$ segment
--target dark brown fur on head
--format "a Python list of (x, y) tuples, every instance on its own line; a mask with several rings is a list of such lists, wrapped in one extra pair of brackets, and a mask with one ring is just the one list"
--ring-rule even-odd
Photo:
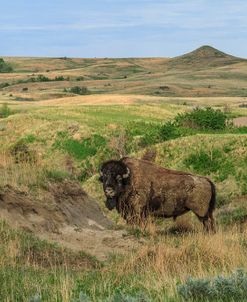
[(103, 183), (103, 188), (107, 199), (106, 201), (106, 205), (109, 210), (111, 210), (115, 207), (116, 207), (119, 195), (124, 191), (124, 188), (126, 184), (127, 184), (129, 180), (130, 174), (129, 168), (120, 160), (120, 161), (115, 160), (111, 160), (102, 164), (100, 171), (100, 176), (99, 180)]

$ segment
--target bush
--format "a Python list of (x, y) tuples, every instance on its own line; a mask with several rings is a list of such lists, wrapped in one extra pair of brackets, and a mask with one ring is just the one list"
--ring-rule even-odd
[(179, 137), (187, 136), (190, 135), (195, 134), (195, 132), (194, 130), (181, 127), (180, 127), (174, 122), (169, 121), (161, 126), (160, 133), (162, 140), (167, 141), (165, 140), (175, 139)]
[(0, 73), (5, 73), (12, 72), (13, 70), (12, 66), (4, 61), (1, 57), (0, 59)]
[(6, 103), (4, 103), (0, 109), (0, 118), (5, 118), (12, 114), (13, 114), (12, 110), (10, 109)]
[(48, 82), (51, 80), (49, 78), (41, 74), (37, 76), (39, 77), (36, 78), (36, 82)]
[(62, 76), (56, 76), (54, 79), (54, 81), (65, 81), (66, 79)]
[(217, 217), (217, 221), (218, 220), (220, 224), (226, 225), (230, 225), (236, 223), (245, 223), (247, 220), (247, 210), (245, 207), (241, 206), (233, 209), (228, 209), (224, 211), (221, 211)]
[(76, 76), (76, 81), (83, 81), (84, 79), (84, 77), (82, 76), (78, 76), (77, 78)]
[(148, 146), (162, 141), (160, 130), (161, 128), (160, 124), (145, 122), (131, 122), (127, 124), (126, 129), (126, 140), (127, 138), (126, 147), (126, 151), (129, 152), (136, 151), (135, 148), (140, 149), (138, 148)]
[(86, 88), (88, 87), (83, 87), (75, 86), (71, 88), (67, 91), (69, 92), (80, 95), (86, 95), (90, 94), (90, 91)]
[(0, 85), (0, 89), (10, 86), (11, 85), (7, 82), (2, 83)]
[(210, 107), (206, 107), (208, 108), (196, 108), (192, 111), (187, 113), (181, 114), (178, 115), (175, 119), (177, 125), (192, 128), (202, 129), (217, 130), (221, 130), (225, 128), (228, 120), (227, 115), (219, 110), (215, 110)]
[(217, 276), (211, 279), (198, 279), (190, 278), (183, 284), (177, 286), (178, 295), (182, 297), (186, 301), (190, 300), (197, 301), (211, 301), (209, 300), (225, 302), (226, 301), (247, 301), (247, 274), (241, 269), (235, 270), (235, 272), (228, 276)]

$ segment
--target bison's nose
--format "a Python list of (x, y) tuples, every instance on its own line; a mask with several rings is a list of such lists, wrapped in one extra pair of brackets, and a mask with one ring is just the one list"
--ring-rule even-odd
[(106, 196), (111, 198), (115, 196), (115, 190), (114, 192), (113, 188), (109, 187), (106, 187), (105, 192), (105, 194)]

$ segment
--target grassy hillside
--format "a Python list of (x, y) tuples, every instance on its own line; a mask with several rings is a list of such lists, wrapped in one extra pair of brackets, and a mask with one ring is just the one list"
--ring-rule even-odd
[(181, 97), (212, 96), (235, 96), (246, 97), (247, 61), (224, 53), (208, 46), (204, 46), (188, 54), (170, 59), (166, 58), (145, 58), (113, 59), (108, 58), (100, 59), (48, 58), (11, 58), (7, 57), (3, 59), (14, 68), (14, 72), (0, 75), (0, 88), (5, 95), (12, 95), (12, 98), (21, 101), (28, 99), (33, 101), (38, 100), (51, 99), (72, 96), (70, 89), (75, 86), (86, 87), (91, 94), (141, 94), (159, 96), (177, 96)]
[[(192, 299), (198, 301), (207, 298), (211, 301), (245, 301), (243, 287), (247, 279), (246, 275), (240, 271), (232, 275), (239, 267), (247, 271), (246, 250), (247, 234), (246, 230), (247, 214), (247, 127), (236, 128), (230, 124), (224, 129), (202, 129), (190, 123), (178, 125), (174, 122), (178, 114), (190, 113), (196, 107), (210, 106), (223, 112), (228, 119), (247, 115), (245, 94), (247, 70), (246, 60), (235, 58), (209, 47), (203, 47), (189, 54), (171, 59), (154, 58), (142, 59), (3, 58), (15, 69), (12, 73), (0, 74), (0, 186), (0, 243), (0, 301), (37, 301), (62, 302), (95, 301), (182, 301)], [(104, 206), (104, 196), (98, 178), (98, 169), (102, 161), (127, 155), (141, 158), (150, 151), (155, 154), (155, 162), (161, 166), (207, 176), (215, 182), (217, 190), (217, 206), (215, 212), (217, 227), (217, 234), (205, 234), (200, 223), (190, 212), (175, 222), (171, 219), (149, 221), (146, 228), (127, 226), (115, 211), (109, 213)], [(90, 230), (91, 220), (84, 229), (80, 224), (62, 234), (60, 228), (54, 231), (51, 225), (46, 226), (37, 214), (37, 207), (43, 212), (42, 201), (52, 217), (53, 211), (59, 221), (66, 222), (68, 209), (76, 194), (72, 185), (66, 190), (62, 187), (63, 182), (70, 184), (79, 183), (89, 195), (96, 199), (104, 213), (116, 223), (110, 230)], [(7, 190), (13, 200), (16, 191), (26, 203), (26, 214), (21, 206), (10, 204), (7, 209), (2, 194)], [(75, 95), (69, 91), (73, 86), (88, 87), (90, 95)], [(25, 217), (34, 224), (32, 228), (16, 229), (16, 225), (24, 224), (20, 217)], [(110, 253), (117, 246), (124, 254)], [(45, 237), (42, 231), (45, 227), (51, 234)], [(103, 262), (96, 259), (92, 255), (101, 255)], [(49, 202), (56, 197), (56, 204)], [(83, 247), (88, 251), (77, 252)], [(58, 208), (62, 201), (64, 208)], [(53, 243), (57, 240), (61, 245)]]

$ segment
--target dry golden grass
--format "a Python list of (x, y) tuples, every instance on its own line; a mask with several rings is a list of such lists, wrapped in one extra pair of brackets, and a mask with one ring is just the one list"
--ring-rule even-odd
[(164, 286), (174, 293), (178, 281), (183, 282), (190, 276), (201, 278), (229, 273), (237, 268), (241, 267), (247, 269), (246, 252), (246, 248), (244, 243), (247, 239), (247, 232), (240, 233), (237, 227), (230, 230), (225, 230), (219, 229), (216, 234), (206, 234), (202, 232), (197, 232), (174, 236), (168, 235), (164, 236), (154, 237), (146, 244), (135, 252), (131, 254), (121, 262), (113, 264), (117, 267), (106, 268), (117, 272), (118, 276), (130, 274), (134, 272), (145, 276), (144, 281), (147, 288), (152, 288), (152, 281), (155, 281), (155, 287), (161, 290)]

